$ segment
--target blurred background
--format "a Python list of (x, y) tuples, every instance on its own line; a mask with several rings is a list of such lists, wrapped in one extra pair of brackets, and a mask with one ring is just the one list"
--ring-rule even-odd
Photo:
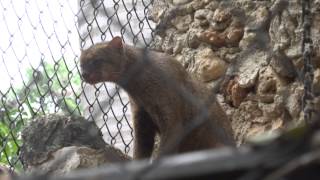
[(146, 15), (151, 4), (150, 0), (139, 1), (123, 0), (106, 1), (94, 0), (60, 0), (56, 1), (44, 0), (28, 0), (24, 1), (2, 0), (0, 4), (0, 32), (0, 75), (1, 79), (0, 92), (0, 162), (11, 167), (22, 168), (18, 155), (21, 144), (21, 131), (27, 121), (38, 115), (56, 113), (81, 115), (91, 121), (95, 121), (98, 126), (102, 131), (104, 139), (111, 144), (130, 154), (130, 147), (132, 143), (132, 129), (130, 125), (130, 109), (128, 105), (128, 98), (124, 91), (120, 91), (114, 84), (98, 84), (94, 86), (83, 83), (79, 74), (78, 62), (81, 49), (86, 48), (97, 42), (110, 40), (114, 36), (122, 36), (127, 44), (142, 46), (148, 46), (152, 38), (153, 23), (147, 20)]

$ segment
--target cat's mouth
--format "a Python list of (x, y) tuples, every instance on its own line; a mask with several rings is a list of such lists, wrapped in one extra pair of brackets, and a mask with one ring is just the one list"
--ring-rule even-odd
[(90, 84), (95, 84), (100, 82), (100, 75), (99, 75), (95, 73), (90, 73), (92, 74), (86, 73), (82, 73), (81, 75), (84, 81)]
[(94, 84), (102, 82), (114, 82), (118, 79), (119, 75), (119, 72), (106, 73), (106, 72), (101, 74), (99, 73), (87, 73), (83, 72), (81, 75), (84, 81), (90, 84)]

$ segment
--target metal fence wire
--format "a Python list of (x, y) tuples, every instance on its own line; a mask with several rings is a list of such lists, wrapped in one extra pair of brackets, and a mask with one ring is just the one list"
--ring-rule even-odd
[(1, 0), (0, 5), (1, 22), (0, 27), (1, 34), (0, 55), (0, 72), (2, 84), (0, 88), (0, 145), (1, 163), (9, 164), (11, 168), (21, 168), (22, 164), (19, 158), (19, 149), (21, 145), (21, 131), (28, 120), (38, 115), (58, 113), (82, 115), (95, 122), (102, 131), (107, 142), (118, 147), (126, 153), (131, 153), (130, 148), (132, 144), (132, 129), (129, 122), (130, 114), (127, 95), (116, 86), (108, 83), (91, 86), (81, 81), (78, 64), (80, 49), (84, 49), (97, 42), (107, 40), (116, 35), (121, 35), (126, 43), (141, 46), (149, 46), (152, 39), (153, 24), (147, 18), (148, 11), (152, 4), (152, 0), (114, 0), (110, 1), (96, 0), (65, 0), (51, 1), (27, 0), (23, 1)]
[[(171, 18), (181, 15), (180, 6), (166, 9), (166, 18), (155, 29), (155, 24), (148, 19), (150, 9), (153, 5), (153, 0), (59, 0), (55, 1), (45, 0), (28, 0), (22, 1), (0, 0), (0, 12), (1, 16), (0, 31), (0, 37), (2, 41), (0, 45), (0, 73), (2, 82), (0, 90), (0, 163), (9, 164), (10, 168), (22, 169), (22, 162), (19, 156), (19, 150), (22, 144), (21, 139), (21, 131), (28, 121), (38, 115), (61, 113), (69, 115), (82, 115), (90, 121), (94, 121), (103, 133), (103, 137), (106, 142), (119, 148), (124, 152), (131, 155), (133, 142), (133, 129), (130, 121), (131, 117), (128, 95), (113, 83), (100, 83), (92, 86), (83, 82), (80, 76), (79, 58), (81, 49), (85, 49), (98, 42), (109, 40), (115, 36), (121, 36), (125, 43), (148, 48), (150, 47), (156, 33), (161, 33), (161, 29), (169, 22), (173, 23)], [(163, 153), (170, 152), (191, 132), (205, 121), (210, 114), (208, 107), (217, 100), (211, 98), (203, 99), (195, 97), (188, 89), (178, 85), (159, 68), (152, 67), (160, 83), (166, 84), (172, 91), (176, 91), (187, 106), (192, 105), (197, 113), (190, 112), (192, 118), (186, 123), (182, 132), (176, 132), (175, 137), (168, 140), (162, 150)], [(148, 62), (148, 57), (144, 50), (142, 61), (135, 64), (126, 71), (126, 77), (135, 77), (144, 67)], [(160, 164), (161, 160), (157, 159), (149, 166), (140, 170), (132, 179), (137, 179)], [(259, 48), (272, 54), (273, 48), (266, 46), (248, 46), (241, 55), (243, 59), (252, 52), (253, 48)], [(304, 50), (305, 66), (310, 66), (310, 56), (307, 45)], [(212, 127), (213, 134), (224, 136), (224, 128)], [(281, 5), (275, 5), (270, 16), (276, 16), (281, 10)], [(259, 31), (269, 24), (269, 20), (254, 27), (254, 31)], [(308, 32), (303, 45), (312, 44), (312, 41), (308, 41)], [(258, 36), (256, 42), (264, 42), (265, 38)], [(278, 0), (284, 4), (283, 9), (288, 1)], [(313, 68), (306, 68), (306, 75)], [(124, 85), (128, 79), (121, 79)], [(309, 99), (305, 95), (304, 103)], [(241, 26), (236, 23), (235, 27)], [(203, 1), (193, 1), (197, 3)]]

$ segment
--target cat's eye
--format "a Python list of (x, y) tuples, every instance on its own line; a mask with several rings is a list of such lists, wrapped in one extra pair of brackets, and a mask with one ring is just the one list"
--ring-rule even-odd
[(104, 60), (102, 59), (95, 59), (89, 62), (89, 66), (98, 67), (96, 66), (101, 66), (104, 62)]

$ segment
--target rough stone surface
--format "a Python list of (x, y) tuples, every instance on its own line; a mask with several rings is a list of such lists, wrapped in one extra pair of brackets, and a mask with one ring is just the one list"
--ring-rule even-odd
[(278, 89), (278, 86), (280, 86), (280, 80), (276, 75), (276, 74), (270, 66), (269, 67), (261, 68), (259, 75), (258, 81), (256, 89), (256, 93), (259, 97), (263, 97), (265, 95), (271, 94), (275, 95)]
[(314, 93), (319, 94), (320, 94), (320, 68), (317, 68), (314, 72), (314, 78), (313, 83)]
[[(80, 157), (79, 152), (91, 152), (97, 156), (91, 156), (100, 158), (99, 153), (103, 151), (104, 163), (110, 162), (117, 160), (126, 160), (129, 158), (122, 154), (121, 151), (114, 148), (106, 144), (103, 139), (100, 131), (93, 122), (90, 122), (81, 117), (64, 116), (56, 115), (48, 115), (36, 118), (23, 130), (22, 135), (23, 145), (21, 149), (21, 157), (23, 161), (24, 167), (27, 171), (36, 171), (38, 168), (47, 171), (56, 171), (54, 164), (58, 161), (59, 167), (64, 164), (59, 164), (62, 159), (67, 162), (72, 162), (71, 156), (63, 156), (66, 151), (65, 147), (74, 146), (72, 150), (67, 150), (72, 154), (78, 155)], [(96, 162), (103, 162), (100, 160), (91, 158), (92, 164)], [(64, 170), (68, 170), (69, 164), (65, 164), (66, 166)], [(75, 165), (72, 167), (79, 167), (81, 166)], [(86, 151), (81, 151), (86, 147)], [(44, 169), (41, 167), (48, 167)], [(54, 169), (47, 169), (51, 167)], [(86, 156), (80, 156), (84, 158)], [(49, 165), (53, 163), (50, 167)]]
[(284, 78), (291, 79), (293, 79), (297, 77), (297, 74), (296, 69), (291, 59), (289, 59), (285, 53), (280, 51), (276, 51), (274, 54), (272, 59), (271, 60), (270, 64), (277, 74)]
[(192, 0), (173, 0), (173, 4), (176, 5), (182, 5), (190, 2)]
[[(218, 95), (225, 110), (232, 120), (236, 138), (240, 144), (247, 138), (266, 131), (271, 131), (299, 123), (303, 118), (301, 100), (303, 92), (303, 83), (299, 80), (303, 65), (301, 50), (302, 31), (301, 16), (301, 3), (297, 0), (250, 1), (246, 0), (191, 0), (178, 2), (170, 3), (169, 1), (161, 7), (171, 7), (159, 9), (156, 5), (152, 11), (159, 24), (164, 24), (156, 35), (161, 37), (165, 40), (154, 43), (155, 47), (161, 46), (163, 51), (173, 55), (181, 62), (188, 71), (197, 76), (211, 87), (219, 85), (220, 80), (224, 82)], [(313, 52), (312, 63), (315, 69), (313, 84), (316, 97), (320, 95), (320, 30), (320, 12), (320, 4), (318, 0), (312, 3), (313, 18), (312, 27)], [(165, 23), (174, 20), (173, 24)], [(161, 14), (161, 18), (156, 15)]]
[(51, 173), (57, 175), (61, 175), (77, 169), (98, 167), (98, 166), (110, 163), (122, 162), (131, 159), (120, 152), (121, 151), (111, 146), (108, 146), (104, 149), (98, 149), (100, 150), (90, 148), (85, 146), (69, 146), (61, 148), (56, 151), (50, 152), (50, 158), (46, 161), (40, 164), (31, 166), (27, 169), (29, 173), (36, 173), (40, 171), (43, 173)]
[(239, 56), (237, 61), (236, 64), (236, 69), (237, 69), (235, 73), (238, 74), (239, 78), (239, 82), (240, 86), (247, 88), (249, 88), (255, 85), (256, 83), (256, 79), (258, 75), (260, 70), (268, 64), (267, 61), (268, 56), (265, 52), (261, 51), (255, 51), (251, 52), (245, 52)]
[(252, 45), (253, 47), (256, 42), (257, 37), (257, 33), (252, 32), (247, 29), (246, 30), (245, 28), (244, 33), (242, 40), (239, 43), (239, 47), (243, 50), (250, 48)]
[(249, 91), (247, 88), (241, 87), (238, 80), (240, 79), (236, 76), (232, 78), (230, 78), (230, 79), (227, 83), (224, 89), (223, 90), (226, 101), (229, 101), (231, 105), (232, 105), (235, 107), (239, 107), (239, 106), (241, 103), (246, 97)]
[(196, 65), (199, 69), (197, 70), (199, 77), (203, 82), (207, 82), (218, 79), (219, 78), (226, 72), (227, 68), (227, 64), (213, 53), (213, 52), (209, 47), (198, 52), (195, 57)]
[(190, 23), (191, 25), (192, 19), (191, 15), (187, 15), (185, 16), (178, 16), (171, 21), (171, 22), (175, 27), (178, 31), (179, 32), (186, 32), (189, 28)]
[(198, 39), (209, 44), (217, 47), (221, 47), (226, 45), (226, 42), (224, 34), (220, 33), (216, 31), (207, 31), (209, 30), (202, 32), (198, 34)]
[(229, 30), (225, 33), (225, 37), (226, 43), (227, 44), (231, 46), (237, 46), (238, 44), (242, 38), (244, 34), (244, 31), (242, 26), (240, 25), (236, 25), (238, 26), (233, 26), (229, 28)]
[(232, 20), (232, 15), (229, 10), (220, 8), (219, 8), (215, 10), (213, 15), (211, 16), (213, 17), (208, 18), (210, 22), (211, 28), (216, 31), (222, 31), (226, 29), (228, 27)]
[(247, 134), (252, 126), (255, 124), (253, 120), (261, 118), (263, 114), (262, 110), (258, 107), (258, 103), (253, 101), (246, 101), (242, 103), (241, 103), (239, 107), (235, 110), (233, 110), (233, 112), (231, 116), (232, 118), (232, 125), (235, 135), (235, 137), (238, 143), (241, 144), (245, 142), (245, 138), (247, 137)]
[(283, 92), (288, 94), (287, 99), (287, 100), (285, 105), (287, 110), (291, 117), (295, 119), (299, 119), (300, 114), (302, 109), (301, 104), (301, 102), (303, 94), (303, 87), (298, 83), (292, 83), (290, 88), (288, 92)]

